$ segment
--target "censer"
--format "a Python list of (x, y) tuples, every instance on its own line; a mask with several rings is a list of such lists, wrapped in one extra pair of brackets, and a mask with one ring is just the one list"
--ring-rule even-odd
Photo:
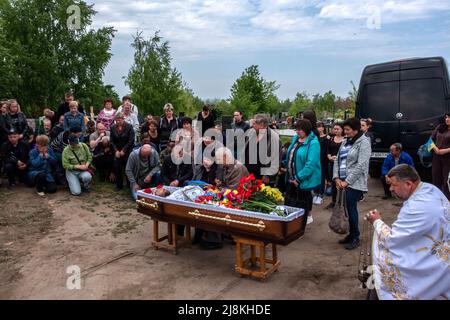
[(371, 264), (371, 255), (373, 235), (373, 230), (372, 226), (369, 222), (366, 217), (364, 219), (362, 233), (362, 240), (359, 259), (358, 268), (358, 278), (361, 282), (364, 289), (368, 288), (367, 287), (367, 282), (372, 273), (369, 271), (369, 267)]

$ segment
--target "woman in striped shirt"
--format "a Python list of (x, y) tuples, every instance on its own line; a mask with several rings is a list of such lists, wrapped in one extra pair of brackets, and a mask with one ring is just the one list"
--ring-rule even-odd
[(359, 235), (359, 225), (357, 204), (363, 192), (368, 192), (367, 185), (369, 162), (371, 154), (371, 145), (370, 140), (361, 130), (360, 120), (356, 118), (346, 119), (343, 125), (346, 138), (343, 140), (333, 167), (333, 178), (338, 189), (343, 190), (345, 189), (346, 205), (349, 217), (350, 232), (345, 239), (339, 241), (340, 244), (345, 244), (345, 248), (349, 250), (357, 248), (360, 244)]

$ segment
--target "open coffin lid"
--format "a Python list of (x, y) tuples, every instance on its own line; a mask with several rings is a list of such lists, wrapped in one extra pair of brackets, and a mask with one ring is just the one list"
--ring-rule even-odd
[[(306, 223), (303, 209), (284, 206), (289, 214), (285, 217), (276, 216), (263, 213), (234, 209), (180, 200), (166, 198), (146, 193), (142, 190), (138, 192), (138, 212), (151, 217), (157, 220), (172, 223), (187, 225), (205, 230), (245, 237), (252, 239), (284, 245), (286, 245), (302, 236), (304, 234)], [(168, 187), (164, 188), (172, 193), (182, 188)]]

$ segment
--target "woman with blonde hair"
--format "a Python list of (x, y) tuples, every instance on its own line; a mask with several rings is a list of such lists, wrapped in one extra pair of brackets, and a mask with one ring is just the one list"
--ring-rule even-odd
[(163, 108), (164, 112), (164, 116), (161, 116), (158, 130), (160, 137), (160, 150), (163, 151), (166, 147), (170, 140), (172, 133), (178, 129), (183, 128), (178, 118), (174, 114), (174, 109), (172, 104), (168, 103)]
[(85, 133), (86, 127), (84, 119), (84, 114), (78, 111), (78, 102), (76, 101), (71, 101), (69, 104), (69, 109), (70, 111), (65, 114), (64, 117), (64, 131), (68, 131), (72, 128), (77, 127), (79, 127), (83, 130), (81, 131)]

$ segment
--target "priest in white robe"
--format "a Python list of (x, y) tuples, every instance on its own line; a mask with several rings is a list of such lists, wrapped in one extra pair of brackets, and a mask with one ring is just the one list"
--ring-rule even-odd
[(382, 300), (419, 299), (445, 299), (450, 300), (450, 263), (449, 259), (450, 251), (450, 204), (446, 197), (439, 189), (432, 185), (421, 181), (415, 169), (405, 165), (396, 166), (388, 174), (391, 192), (397, 197), (405, 201), (396, 220), (391, 227), (383, 222), (377, 210), (373, 210), (367, 215), (367, 219), (374, 225), (374, 235), (372, 252), (373, 266), (373, 280), (378, 298)]

